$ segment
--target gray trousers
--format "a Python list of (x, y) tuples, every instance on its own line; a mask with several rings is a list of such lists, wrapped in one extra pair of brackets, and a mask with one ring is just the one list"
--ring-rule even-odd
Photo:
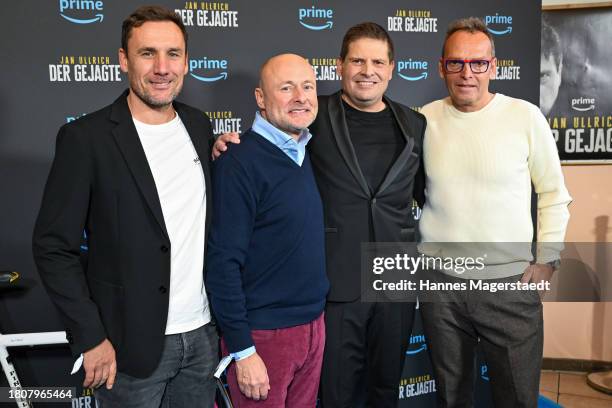
[[(473, 394), (476, 371), (476, 348), (479, 341), (485, 356), (495, 407), (519, 408), (523, 407), (536, 408), (537, 404), (543, 347), (543, 327), (542, 306), (538, 291), (475, 292), (457, 291), (439, 291), (428, 294), (428, 301), (420, 304), (424, 329), (427, 339), (436, 381), (438, 407), (473, 407)], [(487, 282), (515, 282), (521, 279), (519, 275), (507, 278), (487, 280)], [(466, 281), (445, 276), (442, 280), (453, 282)]]
[(99, 408), (154, 408), (191, 407), (212, 408), (214, 403), (216, 384), (213, 374), (218, 362), (218, 337), (215, 326), (210, 323), (192, 331), (165, 336), (165, 341), (159, 365), (149, 377), (143, 379), (132, 377), (120, 372), (117, 373), (116, 381), (111, 391), (101, 387), (95, 390), (94, 394), (99, 403)]

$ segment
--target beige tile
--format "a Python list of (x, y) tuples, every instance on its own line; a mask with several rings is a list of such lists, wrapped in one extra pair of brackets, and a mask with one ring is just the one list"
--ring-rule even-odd
[(540, 391), (540, 395), (541, 395), (556, 403), (557, 401), (558, 395), (555, 393), (548, 391)]
[(540, 387), (539, 387), (541, 391), (547, 391), (552, 392), (556, 394), (558, 392), (559, 382), (559, 373), (552, 371), (542, 371), (540, 381)]
[(610, 408), (612, 407), (612, 396), (598, 391), (590, 387), (586, 382), (586, 374), (578, 374), (560, 373), (559, 384), (559, 394), (568, 394), (576, 396), (582, 396), (601, 399), (606, 401), (607, 405), (606, 406)]
[(572, 395), (560, 394), (558, 404), (565, 408), (612, 408), (612, 400), (606, 400), (581, 396)]

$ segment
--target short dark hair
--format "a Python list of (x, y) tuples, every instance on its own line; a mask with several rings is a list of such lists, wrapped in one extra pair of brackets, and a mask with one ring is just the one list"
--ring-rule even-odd
[(563, 54), (562, 49), (560, 38), (556, 30), (550, 24), (545, 18), (542, 22), (541, 35), (541, 55), (546, 59), (552, 56), (556, 66), (557, 70), (558, 70), (561, 63)]
[(392, 39), (384, 28), (373, 22), (364, 22), (353, 26), (348, 29), (344, 36), (342, 43), (340, 55), (340, 60), (345, 60), (349, 47), (351, 43), (362, 38), (366, 38), (380, 40), (386, 42), (388, 46), (388, 55), (389, 61), (394, 61), (394, 47)]
[(146, 6), (141, 6), (129, 15), (123, 22), (122, 27), (121, 46), (127, 53), (129, 38), (133, 29), (142, 26), (144, 23), (152, 21), (156, 22), (165, 21), (169, 21), (175, 23), (181, 31), (183, 35), (186, 49), (187, 47), (188, 34), (180, 16), (168, 9), (160, 6), (148, 5)]
[(480, 17), (468, 17), (455, 20), (450, 23), (447, 30), (442, 49), (442, 57), (444, 57), (445, 48), (447, 41), (451, 35), (458, 31), (465, 31), (471, 34), (477, 33), (479, 32), (485, 34), (489, 40), (491, 45), (492, 56), (495, 57), (495, 47), (493, 37), (489, 31), (485, 22)]

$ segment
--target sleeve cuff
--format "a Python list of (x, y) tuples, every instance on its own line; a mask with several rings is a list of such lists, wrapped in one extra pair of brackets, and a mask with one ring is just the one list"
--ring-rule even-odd
[(256, 352), (255, 346), (252, 346), (240, 351), (239, 351), (235, 353), (230, 353), (230, 356), (236, 361), (238, 361), (248, 357), (252, 355)]
[(553, 242), (538, 242), (536, 245), (537, 250), (536, 255), (536, 263), (544, 264), (550, 262), (558, 260), (561, 258), (561, 253), (564, 249), (564, 242), (551, 243)]
[(76, 360), (73, 365), (73, 366), (72, 370), (70, 374), (73, 375), (76, 373), (81, 369), (83, 362), (84, 357), (83, 354), (80, 354), (80, 355)]

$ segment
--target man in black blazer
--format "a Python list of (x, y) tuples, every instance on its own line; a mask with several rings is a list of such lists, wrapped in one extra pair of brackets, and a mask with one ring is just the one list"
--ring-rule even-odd
[[(179, 17), (171, 11), (158, 7), (145, 6), (138, 9), (124, 21), (119, 59), (122, 70), (127, 73), (130, 86), (113, 104), (62, 127), (58, 134), (55, 157), (46, 186), (33, 237), (33, 252), (41, 277), (67, 328), (67, 337), (75, 356), (82, 355), (85, 374), (84, 386), (100, 387), (95, 394), (104, 407), (151, 407), (172, 403), (166, 406), (213, 406), (215, 384), (212, 376), (218, 357), (218, 339), (211, 317), (203, 282), (206, 235), (211, 207), (209, 158), (212, 133), (210, 122), (201, 111), (173, 101), (179, 93), (187, 70), (186, 31)], [(85, 231), (88, 248), (86, 267), (80, 261), (80, 244)]]
[(424, 175), (422, 169), (422, 143), (425, 126), (425, 117), (383, 96), (394, 69), (394, 53), (392, 40), (383, 28), (373, 23), (362, 23), (350, 28), (344, 37), (337, 69), (342, 78), (342, 91), (320, 99), (317, 119), (310, 128), (313, 137), (309, 150), (325, 211), (327, 271), (331, 285), (325, 314), (327, 337), (321, 381), (321, 404), (323, 408), (361, 406), (364, 400), (367, 407), (396, 407), (398, 402), (398, 388), (414, 316), (414, 303), (361, 302), (361, 294), (367, 289), (361, 287), (361, 243), (414, 241), (414, 220), (412, 209), (414, 198), (422, 205), (424, 200)]
[[(342, 78), (342, 90), (332, 95), (319, 97), (319, 111), (316, 119), (309, 129), (313, 136), (308, 148), (320, 193), (323, 201), (326, 232), (326, 267), (331, 286), (326, 305), (326, 341), (320, 389), (321, 407), (329, 408), (365, 406), (378, 408), (397, 406), (399, 383), (414, 317), (414, 303), (361, 302), (361, 294), (367, 289), (361, 287), (361, 242), (415, 242), (413, 208), (414, 199), (421, 207), (424, 202), (424, 176), (422, 162), (422, 143), (426, 122), (422, 115), (384, 96), (394, 68), (394, 52), (392, 40), (384, 29), (375, 23), (362, 23), (350, 28), (344, 36), (337, 68)], [(227, 134), (218, 139), (213, 153), (217, 155), (226, 149), (225, 142), (240, 143), (236, 134)]]

